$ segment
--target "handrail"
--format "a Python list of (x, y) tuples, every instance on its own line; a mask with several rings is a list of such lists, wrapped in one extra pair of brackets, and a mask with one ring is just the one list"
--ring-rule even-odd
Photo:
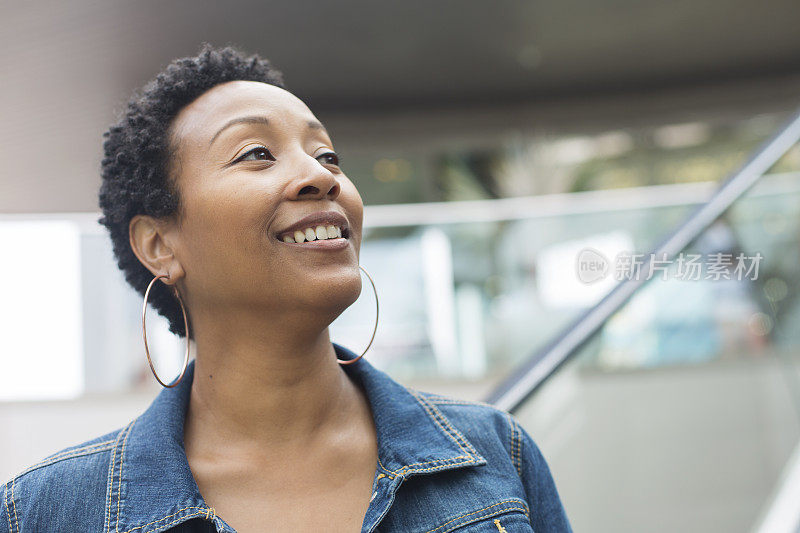
[[(517, 410), (525, 400), (537, 391), (561, 366), (575, 355), (578, 351), (593, 335), (647, 280), (635, 275), (618, 283), (593, 307), (583, 313), (559, 332), (552, 341), (539, 350), (525, 363), (488, 395), (486, 402), (510, 412)], [(645, 258), (642, 270), (649, 269), (650, 260), (654, 258), (671, 258), (684, 249), (740, 197), (780, 159), (800, 138), (800, 110), (792, 119), (771, 138), (763, 144), (747, 162), (722, 182), (708, 201), (698, 207), (666, 238)]]

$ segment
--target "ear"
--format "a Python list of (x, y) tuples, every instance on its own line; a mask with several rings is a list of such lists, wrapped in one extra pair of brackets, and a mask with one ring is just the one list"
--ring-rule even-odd
[(142, 264), (155, 275), (162, 274), (169, 274), (169, 279), (161, 279), (165, 284), (172, 285), (185, 275), (184, 271), (168, 241), (167, 235), (170, 224), (147, 215), (134, 215), (129, 224), (129, 233), (130, 245), (134, 253)]

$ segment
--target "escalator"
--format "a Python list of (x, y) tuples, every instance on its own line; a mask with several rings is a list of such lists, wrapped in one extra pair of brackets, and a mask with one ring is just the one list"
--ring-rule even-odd
[(749, 532), (800, 531), (800, 175), (767, 173), (800, 140), (800, 114), (763, 145), (741, 169), (722, 182), (706, 202), (693, 209), (676, 228), (651, 249), (612, 258), (592, 249), (584, 264), (618, 274), (620, 279), (599, 302), (574, 319), (489, 394), (487, 401), (512, 412), (535, 439), (547, 457), (575, 530), (596, 532), (645, 531)]

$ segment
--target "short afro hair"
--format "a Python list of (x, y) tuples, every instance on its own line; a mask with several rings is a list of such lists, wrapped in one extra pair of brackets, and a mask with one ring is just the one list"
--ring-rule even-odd
[[(99, 205), (103, 213), (98, 221), (108, 229), (117, 263), (129, 284), (143, 296), (154, 275), (138, 259), (131, 248), (129, 238), (129, 222), (135, 215), (142, 214), (160, 218), (179, 217), (181, 207), (179, 193), (174, 180), (170, 179), (170, 162), (175, 150), (170, 141), (169, 134), (173, 120), (182, 109), (208, 90), (225, 82), (239, 80), (265, 82), (285, 89), (282, 73), (258, 55), (248, 55), (233, 47), (216, 48), (207, 43), (202, 45), (197, 55), (174, 60), (152, 80), (133, 95), (120, 119), (104, 134), (104, 155), (101, 165), (102, 182), (99, 191)], [(164, 283), (155, 283), (149, 294), (149, 303), (169, 321), (171, 332), (187, 337), (179, 302)]]

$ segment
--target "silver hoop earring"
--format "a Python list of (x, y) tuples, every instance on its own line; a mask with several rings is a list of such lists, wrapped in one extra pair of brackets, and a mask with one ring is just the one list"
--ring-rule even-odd
[(159, 279), (164, 278), (169, 279), (169, 274), (162, 274), (156, 276), (149, 284), (145, 292), (142, 313), (142, 328), (145, 353), (151, 370), (156, 379), (163, 387), (170, 388), (175, 387), (183, 378), (187, 368), (188, 364), (190, 350), (189, 341), (189, 327), (185, 308), (179, 293), (175, 289), (175, 294), (180, 305), (185, 326), (186, 340), (186, 349), (181, 373), (173, 383), (169, 384), (164, 383), (159, 377), (154, 367), (150, 354), (147, 342), (146, 331), (146, 325), (145, 320), (149, 293), (154, 283)]
[(341, 365), (346, 365), (354, 363), (364, 356), (364, 354), (368, 351), (372, 344), (376, 333), (378, 323), (379, 309), (379, 304), (377, 291), (373, 280), (367, 271), (363, 267), (359, 265), (359, 267), (367, 276), (373, 289), (375, 295), (376, 307), (376, 314), (375, 325), (373, 329), (372, 335), (368, 345), (361, 355), (353, 359), (348, 360), (344, 360), (337, 358), (338, 363)]

